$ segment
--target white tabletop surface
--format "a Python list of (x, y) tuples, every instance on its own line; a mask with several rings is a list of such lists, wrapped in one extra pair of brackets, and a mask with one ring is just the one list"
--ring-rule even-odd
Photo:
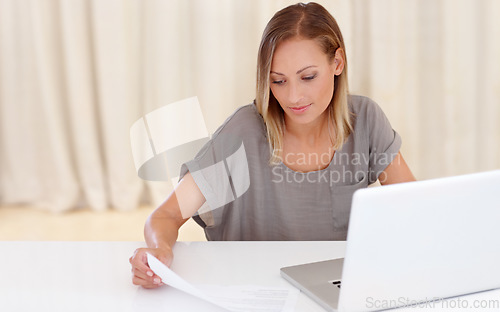
[[(165, 286), (155, 290), (146, 290), (132, 284), (129, 258), (135, 249), (145, 245), (141, 242), (0, 242), (0, 311), (205, 311), (220, 311), (196, 298), (169, 287)], [(280, 277), (280, 267), (341, 257), (344, 255), (345, 242), (180, 242), (175, 245), (172, 269), (186, 280), (195, 284), (240, 285), (256, 285), (286, 287), (293, 287)], [(320, 306), (301, 293), (298, 300), (295, 311), (300, 312), (324, 312)]]
[[(188, 311), (219, 312), (219, 309), (196, 298), (167, 286), (154, 290), (146, 290), (132, 284), (129, 259), (135, 249), (145, 245), (141, 242), (0, 242), (0, 311), (135, 311)], [(286, 287), (293, 287), (280, 277), (279, 268), (286, 266), (343, 257), (346, 242), (180, 242), (174, 248), (175, 256), (172, 269), (188, 281), (194, 284), (241, 285), (256, 285)], [(408, 311), (422, 310), (431, 311), (499, 311), (500, 290), (496, 290), (452, 299), (446, 302), (455, 306), (444, 307), (440, 302), (432, 306), (411, 307), (403, 310)], [(301, 293), (295, 309), (296, 312), (325, 312), (319, 305)], [(486, 304), (493, 300), (488, 308), (476, 308), (474, 304)]]

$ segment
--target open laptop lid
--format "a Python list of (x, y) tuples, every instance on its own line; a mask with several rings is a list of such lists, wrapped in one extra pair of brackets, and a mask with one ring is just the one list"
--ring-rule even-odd
[(354, 194), (351, 213), (339, 304), (339, 311), (362, 311), (377, 310), (476, 292), (500, 287), (500, 170), (489, 172), (359, 190)]

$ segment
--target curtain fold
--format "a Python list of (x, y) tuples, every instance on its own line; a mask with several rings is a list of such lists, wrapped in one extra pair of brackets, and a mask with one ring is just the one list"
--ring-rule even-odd
[(66, 88), (67, 118), (72, 121), (68, 123), (68, 130), (72, 137), (70, 141), (72, 145), (74, 164), (74, 169), (79, 180), (83, 197), (90, 206), (99, 211), (107, 210), (108, 200), (103, 159), (104, 154), (101, 147), (105, 145), (100, 140), (100, 129), (98, 115), (97, 96), (95, 78), (95, 59), (93, 51), (93, 37), (91, 32), (90, 9), (89, 1), (84, 0), (62, 1), (60, 9), (63, 59), (65, 64), (64, 72)]
[[(133, 122), (155, 109), (187, 97), (198, 96), (208, 129), (212, 133), (238, 107), (249, 103), (254, 99), (257, 50), (264, 26), (276, 11), (297, 1), (259, 0), (71, 0), (0, 0), (0, 204), (27, 203), (55, 213), (85, 206), (100, 211), (111, 208), (126, 211), (145, 203), (157, 205), (166, 198), (172, 187), (169, 182), (146, 182), (139, 179), (135, 170), (130, 149), (129, 129)], [(493, 0), (352, 0), (320, 1), (337, 20), (345, 38), (351, 93), (367, 95), (380, 104), (393, 126), (403, 137), (403, 154), (418, 179), (425, 179), (500, 168), (500, 24), (500, 2)]]

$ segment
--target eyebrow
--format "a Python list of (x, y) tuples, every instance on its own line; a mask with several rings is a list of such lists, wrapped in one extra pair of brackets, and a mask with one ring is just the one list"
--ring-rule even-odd
[[(310, 65), (308, 66), (307, 66), (297, 71), (296, 74), (299, 74), (305, 70), (310, 68), (317, 67), (316, 65)], [(284, 74), (277, 72), (271, 71), (269, 72), (274, 74), (281, 75), (285, 76), (284, 75)]]

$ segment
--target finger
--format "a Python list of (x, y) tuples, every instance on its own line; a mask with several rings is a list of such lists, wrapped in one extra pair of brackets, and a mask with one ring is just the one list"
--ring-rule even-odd
[(139, 276), (135, 275), (132, 277), (133, 284), (142, 286), (148, 288), (154, 288), (165, 285), (166, 284), (162, 283), (160, 278), (158, 277), (153, 278), (148, 277), (145, 279)]
[(155, 284), (148, 281), (140, 278), (136, 276), (134, 276), (132, 280), (133, 284), (136, 285), (141, 286), (148, 289), (156, 288), (162, 286), (159, 284)]
[(141, 272), (137, 270), (135, 270), (134, 273), (133, 278), (136, 278), (145, 282), (146, 283), (157, 285), (161, 285), (163, 284), (161, 279), (159, 276), (155, 275), (152, 277), (148, 276)]
[(145, 280), (147, 280), (151, 282), (153, 282), (153, 277), (148, 275), (145, 273), (135, 268), (132, 271), (133, 275)]
[(147, 264), (147, 256), (145, 251), (137, 250), (134, 255), (134, 256), (129, 259), (129, 261), (133, 267), (139, 270), (152, 277), (154, 274)]
[(134, 275), (140, 278), (148, 281), (151, 283), (158, 284), (162, 283), (162, 281), (160, 277), (156, 275), (150, 276), (140, 271), (141, 270), (134, 269), (133, 272)]
[(141, 287), (148, 289), (153, 289), (166, 285), (162, 283), (158, 285), (147, 285)]

